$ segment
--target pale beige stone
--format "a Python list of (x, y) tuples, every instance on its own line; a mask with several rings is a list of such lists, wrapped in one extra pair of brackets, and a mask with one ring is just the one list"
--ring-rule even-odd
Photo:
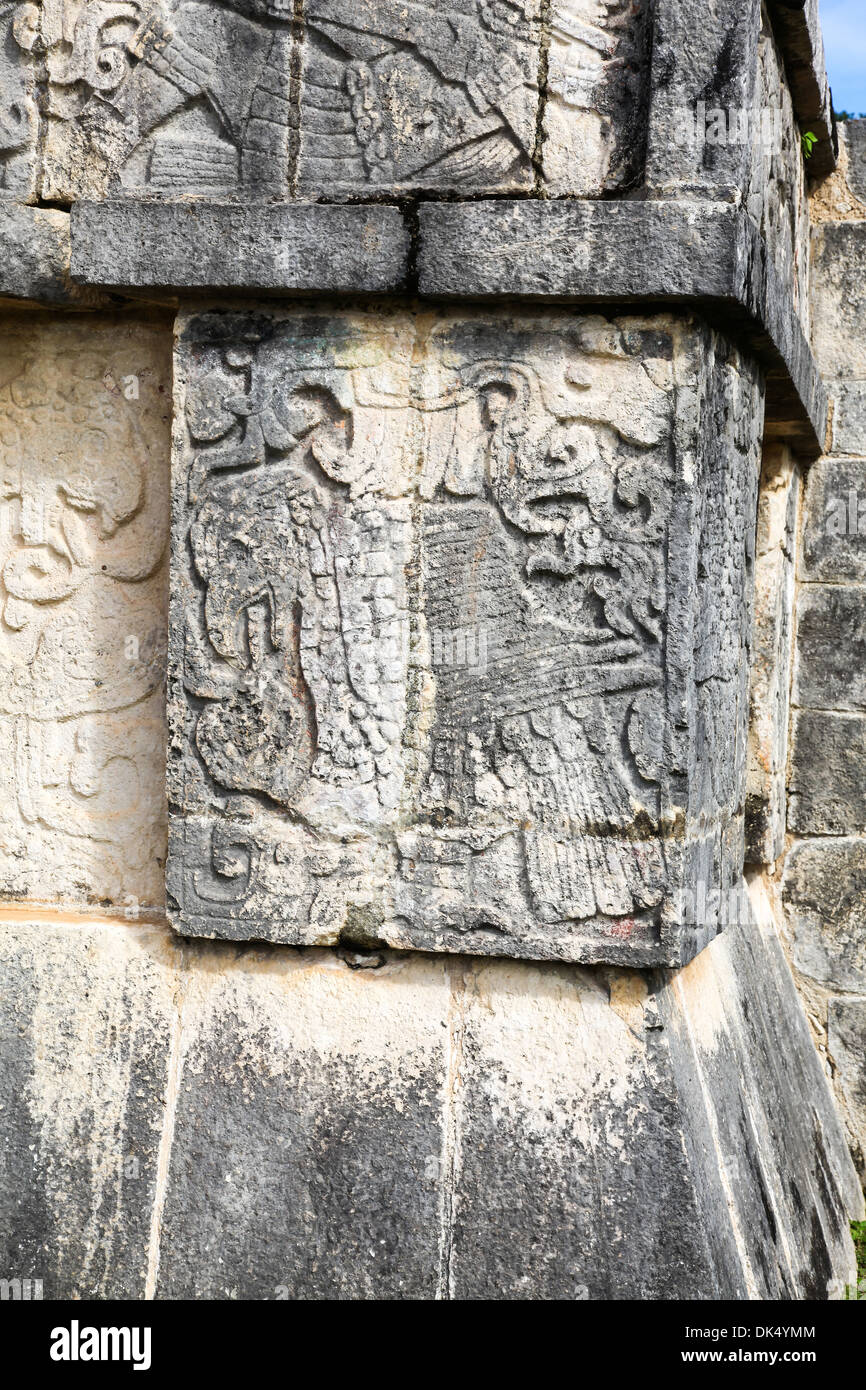
[(0, 786), (0, 880), (4, 894), (37, 900), (104, 901), (124, 905), (132, 913), (161, 903), (164, 849), (164, 729), (163, 706), (170, 415), (169, 334), (161, 322), (100, 318), (42, 320), (21, 315), (6, 318), (0, 356)]

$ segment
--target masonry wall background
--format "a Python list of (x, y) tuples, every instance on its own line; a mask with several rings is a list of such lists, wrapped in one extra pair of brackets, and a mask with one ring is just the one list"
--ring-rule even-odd
[[(861, 284), (866, 210), (862, 128), (847, 131), (839, 171), (812, 191), (813, 253), (800, 133), (805, 118), (820, 135), (814, 169), (833, 157), (826, 79), (812, 10), (807, 81), (792, 59), (782, 5), (720, 6), (709, 28), (703, 4), (483, 4), (474, 30), (456, 5), (406, 36), (421, 7), (367, 5), (374, 45), (325, 0), (307, 3), (305, 29), (284, 25), (280, 4), (181, 4), (120, 21), (102, 64), (87, 3), (1, 6), (3, 297), (0, 355), (0, 954), (2, 958), (0, 1276), (43, 1279), (46, 1296), (156, 1298), (840, 1298), (855, 1275), (847, 1222), (863, 1209), (829, 1077), (862, 1178), (866, 1141), (863, 792), (862, 561), (850, 494), (866, 495)], [(679, 480), (679, 556), (652, 620), (685, 638), (656, 662), (682, 697), (677, 755), (643, 706), (622, 741), (654, 786), (651, 752), (681, 780), (682, 881), (740, 895), (734, 924), (703, 908), (646, 949), (611, 859), (596, 880), (597, 920), (590, 930), (490, 936), (491, 921), (383, 924), (379, 896), (352, 898), (358, 865), (315, 860), (320, 915), (300, 930), (270, 899), (267, 931), (226, 930), (278, 942), (191, 939), (166, 919), (166, 762), (186, 759), (184, 710), (199, 714), (205, 682), (174, 611), (175, 710), (170, 734), (164, 710), (170, 567), (195, 583), (196, 463), (262, 414), (262, 381), (249, 377), (256, 323), (322, 316), (321, 356), (343, 315), (360, 312), (372, 322), (370, 358), (378, 370), (394, 315), (421, 325), (406, 354), (411, 392), (393, 367), (349, 391), (329, 357), (328, 388), (360, 428), (365, 406), (412, 407), (426, 432), (407, 465), (389, 441), (369, 450), (375, 468), (432, 470), (449, 390), (470, 440), (531, 435), (577, 365), (589, 426), (558, 443), (642, 465), (656, 449)], [(508, 422), (513, 363), (500, 343), (487, 413), (469, 417), (468, 350), (433, 351), (436, 328), (459, 322), (523, 338), (511, 357), (536, 361), (544, 403)], [(726, 106), (778, 109), (779, 144), (696, 150), (669, 133), (707, 85)], [(337, 411), (311, 416), (308, 402), (262, 428), (312, 440), (325, 469), (348, 468)], [(177, 862), (193, 885), (229, 896), (246, 871), (236, 824), (221, 849)], [(216, 373), (194, 315), (216, 309), (240, 322)], [(809, 326), (833, 405), (830, 453), (810, 465), (822, 396), (806, 343)], [(243, 767), (222, 808), (250, 828)], [(540, 719), (516, 750), (539, 759), (552, 738)], [(628, 854), (645, 869), (649, 853), (617, 804)], [(827, 508), (846, 495), (845, 533), (828, 535)], [(196, 810), (173, 783), (172, 808), (183, 831)], [(628, 634), (635, 593), (609, 601)], [(524, 878), (509, 862), (503, 897), (518, 901)], [(783, 946), (787, 947), (820, 1050), (815, 1051)], [(213, 570), (233, 579), (238, 551), (227, 548)], [(764, 267), (765, 284), (738, 282), (743, 264)], [(751, 895), (742, 897), (744, 819)], [(297, 370), (289, 353), (270, 372)]]

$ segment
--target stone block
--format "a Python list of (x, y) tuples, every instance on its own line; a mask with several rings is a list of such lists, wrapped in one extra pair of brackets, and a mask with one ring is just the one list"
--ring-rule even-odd
[(789, 829), (802, 835), (844, 835), (866, 831), (866, 789), (862, 777), (863, 760), (866, 755), (866, 719), (864, 715), (802, 710), (796, 712), (793, 723), (791, 768), (789, 778)]
[(162, 903), (165, 854), (164, 757), (164, 683), (171, 387), (168, 323), (159, 317), (134, 320), (108, 316), (49, 320), (11, 313), (5, 320), (0, 361), (0, 448), (4, 466), (0, 518), (4, 617), (0, 635), (0, 883), (6, 897), (122, 904), (131, 912)]
[(799, 451), (815, 457), (824, 450), (828, 399), (795, 307), (789, 278), (782, 278), (754, 221), (744, 211), (713, 202), (584, 200), (545, 201), (500, 199), (467, 203), (421, 203), (418, 281), (421, 295), (440, 298), (520, 298), (550, 302), (574, 300), (607, 306), (659, 300), (693, 309), (696, 301), (728, 331), (735, 328), (769, 368), (766, 420)]
[(866, 203), (866, 119), (856, 119), (844, 123), (844, 137), (847, 145), (848, 157), (848, 180), (851, 190), (861, 202)]
[(866, 1071), (863, 1066), (866, 1053), (866, 998), (838, 998), (830, 999), (828, 1019), (828, 1049), (834, 1065), (837, 1088), (842, 1098), (850, 1130), (853, 1151), (862, 1177), (866, 1178)]
[(725, 341), (686, 321), (482, 314), (337, 313), (301, 308), (281, 313), (187, 315), (181, 322), (176, 371), (178, 432), (174, 474), (174, 580), (171, 622), (170, 885), (173, 924), (183, 933), (325, 944), (358, 934), (402, 947), (617, 962), (677, 963), (705, 944), (719, 923), (691, 918), (681, 893), (725, 891), (741, 866), (748, 655), (760, 389), (755, 371)]
[(860, 586), (813, 584), (800, 587), (797, 605), (797, 635), (794, 671), (793, 698), (795, 705), (815, 709), (846, 710), (866, 710), (866, 588)]
[(158, 1298), (401, 1300), (434, 1300), (440, 1287), (446, 1186), (452, 1184), (443, 1143), (451, 1045), (448, 962), (417, 956), (355, 971), (331, 953), (243, 952), (223, 946), (192, 951), (168, 1178), (161, 1223)]
[(44, 1299), (142, 1299), (146, 1294), (152, 1245), (152, 1221), (175, 1009), (177, 955), (163, 929), (37, 919), (15, 921), (5, 918), (0, 931), (0, 1030), (4, 1062), (0, 1082), (4, 1140), (0, 1153), (0, 1278), (42, 1279)]
[(782, 884), (782, 895), (794, 964), (805, 976), (838, 989), (866, 992), (866, 841), (857, 837), (848, 836), (826, 840), (809, 840), (795, 843), (786, 859)]
[(835, 458), (821, 460), (808, 470), (804, 493), (802, 540), (798, 564), (800, 580), (813, 582), (856, 583), (866, 581), (866, 462)]
[(833, 403), (833, 422), (832, 449), (835, 454), (865, 456), (866, 452), (866, 380), (834, 382), (830, 386)]
[(399, 209), (381, 206), (330, 206), (315, 204), (271, 204), (254, 208), (207, 202), (144, 203), (130, 200), (76, 204), (71, 213), (71, 269), (76, 281), (83, 285), (108, 285), (134, 289), (178, 290), (227, 288), (276, 292), (387, 292), (403, 288), (409, 264), (409, 236)]
[(822, 223), (813, 232), (812, 302), (813, 324), (813, 349), (820, 369), (827, 378), (866, 381), (866, 338), (862, 331), (866, 306), (866, 221)]
[(784, 849), (786, 809), (785, 784), (787, 759), (793, 606), (795, 581), (794, 562), (800, 474), (787, 447), (772, 443), (765, 446), (758, 507), (755, 583), (755, 619), (750, 695), (749, 748), (746, 801), (746, 862), (774, 864)]

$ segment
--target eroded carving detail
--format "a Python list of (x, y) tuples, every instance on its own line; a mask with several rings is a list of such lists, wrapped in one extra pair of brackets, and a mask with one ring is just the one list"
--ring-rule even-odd
[[(330, 941), (359, 913), (395, 944), (585, 958), (660, 959), (660, 933), (678, 875), (690, 773), (682, 728), (686, 673), (667, 669), (671, 566), (683, 605), (684, 570), (671, 559), (673, 512), (685, 489), (675, 450), (677, 400), (674, 331), (591, 319), (493, 321), (472, 314), (442, 318), (300, 312), (271, 317), (196, 317), (183, 329), (180, 400), (188, 437), (176, 475), (172, 800), (175, 806), (171, 885), (182, 930)], [(709, 640), (699, 676), (720, 707), (708, 716), (736, 743), (739, 712), (726, 696), (732, 674)], [(706, 826), (737, 809), (737, 768), (703, 799)], [(742, 642), (744, 599), (735, 574), (724, 629)], [(718, 505), (745, 499), (742, 476)]]
[(89, 326), (85, 350), (73, 326), (7, 328), (0, 364), (0, 598), (0, 719), (7, 776), (0, 864), (8, 892), (35, 896), (27, 866), (39, 868), (39, 891), (147, 905), (159, 904), (164, 832), (159, 770), (164, 732), (162, 694), (165, 654), (162, 627), (167, 490), (158, 462), (166, 442), (166, 415), (157, 416), (148, 397), (154, 392), (152, 350), (143, 331), (141, 347), (122, 350), (106, 331)]

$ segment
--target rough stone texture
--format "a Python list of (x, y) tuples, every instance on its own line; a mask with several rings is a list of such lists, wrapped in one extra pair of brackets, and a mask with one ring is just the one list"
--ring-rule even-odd
[(0, 931), (0, 1040), (4, 1062), (0, 1075), (3, 1134), (0, 1158), (0, 1276), (42, 1279), (45, 1299), (140, 1299), (145, 1295), (159, 1147), (169, 1075), (169, 1045), (174, 1024), (173, 981), (176, 954), (162, 929), (32, 919), (16, 922), (6, 917)]
[(766, 360), (770, 371), (768, 417), (793, 446), (815, 456), (823, 447), (826, 425), (826, 395), (800, 321), (794, 311), (788, 283), (780, 278), (756, 227), (744, 212), (716, 204), (677, 202), (593, 202), (540, 203), (499, 200), (462, 204), (422, 204), (420, 210), (419, 290), (424, 295), (445, 298), (516, 297), (546, 301), (579, 300), (585, 303), (635, 302), (660, 299), (674, 303), (698, 301), (745, 338), (752, 350)]
[(410, 238), (398, 209), (377, 206), (353, 207), (277, 204), (251, 210), (213, 203), (140, 204), (128, 202), (78, 203), (72, 210), (72, 275), (82, 284), (164, 289), (239, 288), (272, 291), (382, 292), (402, 288), (407, 274)]
[(298, 187), (301, 194), (338, 195), (431, 188), (474, 192), (531, 189), (539, 96), (537, 87), (542, 40), (541, 0), (439, 0), (435, 6), (413, 0), (359, 0), (349, 12), (341, 0), (305, 0), (301, 88)]
[(332, 953), (238, 953), (225, 946), (193, 954), (183, 1004), (184, 1023), (170, 1168), (161, 1225), (158, 1298), (434, 1299), (439, 1285), (446, 1156), (443, 1151), (444, 1109), (449, 1082), (449, 965), (427, 958), (391, 959), (380, 969), (352, 971)]
[(750, 695), (749, 754), (746, 796), (746, 861), (773, 864), (783, 852), (786, 820), (785, 786), (788, 738), (792, 616), (794, 593), (796, 531), (800, 475), (786, 446), (773, 443), (765, 447), (758, 507), (755, 588), (755, 620)]
[[(685, 1126), (685, 1144), (701, 1207), (701, 1217), (717, 1268), (725, 1270), (718, 1284), (730, 1288), (739, 1276), (746, 1297), (811, 1299), (824, 1297), (828, 1284), (838, 1298), (850, 1280), (833, 1275), (846, 1261), (847, 1232), (839, 1226), (838, 1211), (847, 1209), (856, 1218), (863, 1199), (846, 1152), (843, 1133), (772, 919), (770, 906), (758, 883), (752, 886), (751, 906), (744, 903), (736, 929), (725, 933), (669, 983), (660, 1001), (659, 1016), (666, 1029), (682, 1105), (690, 1097), (702, 1119)], [(701, 1143), (703, 1123), (713, 1144)]]
[(813, 233), (814, 323), (813, 346), (818, 364), (828, 381), (833, 419), (833, 451), (846, 454), (866, 454), (866, 336), (862, 333), (866, 317), (866, 220), (821, 223)]
[(60, 211), (34, 208), (7, 200), (0, 200), (0, 300), (27, 300), (49, 305), (96, 306), (103, 297), (98, 292), (80, 287), (70, 280), (70, 215)]
[(838, 1297), (854, 1273), (845, 1220), (863, 1207), (843, 1135), (774, 936), (745, 913), (739, 930), (717, 939), (691, 968), (672, 976), (450, 958), (237, 948), (229, 943), (190, 943), (179, 953), (165, 929), (37, 921), (3, 923), (3, 999), (5, 1178), (2, 1188), (2, 1276), (43, 1278), (46, 1297), (266, 1299), (684, 1299)]
[(809, 584), (801, 587), (797, 607), (797, 639), (794, 671), (793, 702), (800, 707), (830, 710), (866, 710), (866, 594), (861, 586)]
[(756, 450), (752, 424), (760, 409), (760, 387), (745, 361), (722, 340), (685, 321), (587, 318), (334, 313), (300, 309), (284, 314), (190, 316), (179, 338), (172, 639), (171, 879), (175, 925), (184, 933), (324, 943), (361, 931), (400, 946), (572, 959), (675, 964), (702, 947), (714, 926), (691, 920), (680, 893), (697, 879), (726, 891), (741, 862)]
[(43, 157), (42, 196), (57, 202), (125, 194), (141, 197), (203, 196), (263, 200), (285, 198), (288, 188), (292, 138), (291, 101), (293, 68), (292, 8), (278, 0), (233, 0), (223, 5), (200, 0), (162, 0), (105, 7), (78, 0), (43, 0), (42, 33), (47, 68), (46, 129)]
[(794, 845), (785, 862), (782, 891), (794, 964), (803, 975), (841, 990), (866, 992), (866, 841), (852, 836), (835, 839), (801, 841)]
[(789, 827), (797, 833), (807, 835), (842, 835), (866, 830), (866, 788), (862, 776), (862, 765), (866, 752), (866, 718), (858, 714), (843, 714), (825, 711), (803, 710), (795, 713), (793, 724), (791, 766), (789, 780)]
[(628, 190), (643, 179), (646, 146), (652, 36), (652, 5), (644, 0), (553, 0), (550, 10), (550, 27), (541, 138), (541, 163), (544, 189), (552, 196), (568, 195), (586, 197)]
[(830, 1001), (829, 1011), (828, 1046), (836, 1073), (837, 1085), (842, 1093), (845, 1113), (849, 1123), (853, 1152), (862, 1177), (866, 1180), (866, 1070), (863, 1065), (866, 1054), (866, 998), (837, 998)]
[(767, 0), (776, 39), (784, 52), (785, 68), (795, 113), (801, 129), (819, 137), (809, 160), (809, 173), (812, 178), (824, 178), (833, 171), (836, 164), (838, 144), (826, 67), (818, 0)]
[(0, 366), (0, 451), (3, 467), (0, 507), (0, 567), (3, 605), (0, 631), (0, 885), (7, 896), (49, 900), (126, 903), (129, 908), (162, 903), (166, 834), (161, 762), (164, 737), (163, 701), (171, 381), (166, 322), (107, 317), (58, 320), (9, 315), (4, 321)]
[(0, 3), (0, 208), (5, 200), (13, 198), (22, 202), (32, 201), (36, 193), (38, 164), (37, 153), (39, 122), (36, 83), (36, 65), (31, 56), (36, 37), (38, 19), (36, 6), (32, 4)]
[(861, 202), (866, 204), (866, 119), (858, 119), (844, 123), (844, 135), (848, 148), (849, 161), (848, 180), (852, 191)]
[(809, 470), (804, 493), (802, 539), (798, 562), (798, 577), (804, 581), (841, 583), (866, 581), (866, 462), (835, 458), (822, 459)]

